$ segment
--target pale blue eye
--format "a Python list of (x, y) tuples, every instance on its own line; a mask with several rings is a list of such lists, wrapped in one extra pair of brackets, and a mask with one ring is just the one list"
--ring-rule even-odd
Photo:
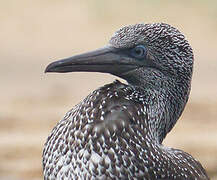
[(143, 45), (139, 45), (137, 46), (132, 49), (131, 50), (131, 55), (135, 57), (136, 58), (141, 59), (145, 57), (147, 52), (145, 47)]

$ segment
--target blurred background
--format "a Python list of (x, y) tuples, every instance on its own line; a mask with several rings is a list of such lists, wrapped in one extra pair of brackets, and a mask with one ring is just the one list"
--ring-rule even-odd
[(125, 25), (138, 23), (165, 22), (177, 27), (184, 34), (194, 49), (195, 61), (192, 89), (189, 102), (181, 118), (164, 142), (165, 145), (181, 149), (191, 154), (203, 164), (211, 179), (217, 179), (217, 63), (217, 0), (190, 0), (175, 1), (169, 0), (159, 1), (137, 0), (133, 1), (127, 0), (109, 0), (76, 1), (70, 0), (41, 0), (33, 1), (25, 0), (5, 1), (1, 0), (0, 11), (0, 130), (0, 180), (33, 180), (42, 179), (42, 150), (47, 137), (52, 129), (65, 113), (95, 89), (116, 79), (116, 77), (107, 74), (91, 73), (44, 74), (44, 70), (47, 64), (55, 60), (100, 47), (105, 45), (116, 30)]

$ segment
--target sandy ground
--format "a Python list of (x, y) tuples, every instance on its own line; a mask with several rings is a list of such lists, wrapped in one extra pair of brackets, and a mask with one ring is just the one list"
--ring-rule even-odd
[(194, 49), (195, 59), (195, 64), (191, 95), (189, 102), (181, 118), (175, 127), (165, 140), (164, 144), (173, 147), (179, 148), (191, 154), (201, 162), (206, 169), (212, 179), (217, 179), (217, 85), (216, 81), (217, 73), (217, 2), (212, 0), (188, 1), (181, 1), (177, 2), (166, 0), (161, 3), (145, 1), (101, 1), (97, 0), (89, 1), (41, 1), (29, 1), (22, 0), (18, 1), (9, 1), (1, 2), (0, 11), (0, 96), (0, 179), (9, 180), (42, 179), (42, 171), (41, 156), (44, 142), (51, 130), (69, 109), (96, 88), (112, 81), (116, 78), (110, 75), (95, 73), (49, 74), (42, 73), (49, 62), (78, 53), (104, 46), (114, 32), (123, 25), (144, 22), (166, 22), (177, 27), (184, 33)]

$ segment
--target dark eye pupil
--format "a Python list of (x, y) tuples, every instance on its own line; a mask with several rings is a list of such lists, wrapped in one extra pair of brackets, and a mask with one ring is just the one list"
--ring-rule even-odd
[(142, 55), (143, 53), (143, 49), (139, 48), (137, 48), (136, 47), (135, 52), (137, 55)]
[(134, 48), (133, 48), (131, 52), (133, 56), (137, 58), (142, 59), (146, 56), (146, 49), (143, 45), (139, 45), (137, 46)]

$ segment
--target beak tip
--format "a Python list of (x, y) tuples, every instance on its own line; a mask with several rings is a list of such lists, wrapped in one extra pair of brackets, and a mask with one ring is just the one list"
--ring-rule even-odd
[(47, 66), (45, 70), (44, 69), (44, 73), (47, 73), (52, 72), (52, 68), (49, 67), (51, 66)]
[(46, 73), (50, 72), (49, 66), (48, 65), (44, 71), (44, 73)]
[(46, 68), (44, 72), (44, 73), (55, 72), (54, 70), (55, 68), (55, 63), (53, 62), (49, 64)]

